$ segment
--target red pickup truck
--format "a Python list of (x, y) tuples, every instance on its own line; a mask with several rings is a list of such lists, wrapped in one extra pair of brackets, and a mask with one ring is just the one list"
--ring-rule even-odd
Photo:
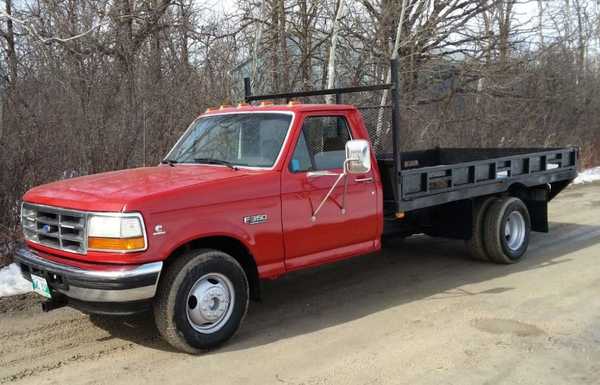
[[(531, 231), (548, 231), (546, 204), (576, 176), (577, 149), (439, 149), (401, 154), (396, 145), (392, 154), (375, 154), (360, 111), (352, 105), (334, 104), (317, 105), (289, 103), (278, 105), (263, 104), (221, 108), (206, 113), (195, 120), (160, 165), (79, 177), (35, 187), (24, 195), (21, 216), (26, 246), (17, 252), (16, 260), (36, 291), (50, 299), (44, 304), (45, 310), (67, 305), (92, 313), (125, 314), (152, 310), (161, 335), (176, 348), (192, 353), (221, 344), (238, 330), (249, 306), (249, 300), (260, 298), (260, 280), (276, 278), (289, 272), (379, 250), (383, 236), (404, 236), (419, 233), (465, 239), (475, 257), (508, 264), (523, 258)], [(248, 95), (248, 101), (261, 99)]]

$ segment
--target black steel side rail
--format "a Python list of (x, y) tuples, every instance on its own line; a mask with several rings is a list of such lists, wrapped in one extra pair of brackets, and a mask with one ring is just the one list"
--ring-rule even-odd
[[(522, 183), (527, 186), (531, 186), (571, 179), (577, 174), (577, 156), (578, 150), (574, 148), (567, 148), (562, 150), (543, 151), (484, 160), (403, 170), (400, 178), (401, 200), (397, 205), (404, 211), (427, 207), (480, 195), (486, 195), (505, 191), (512, 183)], [(535, 159), (536, 167), (532, 169), (532, 159)], [(498, 173), (506, 172), (506, 176), (498, 177)], [(548, 168), (548, 164), (556, 164), (554, 168)], [(444, 187), (435, 187), (436, 182)], [(477, 177), (484, 174), (482, 178)]]

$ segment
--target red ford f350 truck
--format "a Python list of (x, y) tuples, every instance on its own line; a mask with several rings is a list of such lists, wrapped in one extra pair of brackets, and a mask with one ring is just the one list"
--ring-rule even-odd
[(505, 264), (520, 261), (528, 246), (530, 231), (548, 232), (547, 203), (576, 177), (578, 151), (574, 148), (534, 149), (436, 149), (414, 152), (401, 152), (399, 96), (395, 78), (392, 84), (276, 95), (252, 96), (246, 86), (246, 102), (270, 99), (292, 99), (333, 93), (339, 98), (348, 93), (387, 89), (392, 92), (391, 153), (374, 150), (360, 112), (354, 105), (324, 104), (241, 105), (209, 111), (195, 120), (159, 166), (116, 171), (64, 180), (33, 188), (24, 195), (21, 216), (26, 246), (16, 252), (16, 260), (35, 291), (47, 297), (45, 310), (67, 305), (92, 313), (125, 314), (152, 310), (160, 334), (176, 348), (193, 353), (221, 344), (238, 330), (251, 300), (259, 297), (260, 280), (279, 277), (289, 272), (379, 250), (383, 236), (406, 236), (417, 233), (464, 239), (474, 257)]

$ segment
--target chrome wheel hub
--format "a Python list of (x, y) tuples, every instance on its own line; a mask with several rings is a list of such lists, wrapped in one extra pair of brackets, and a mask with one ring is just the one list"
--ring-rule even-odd
[(227, 277), (218, 273), (209, 273), (198, 279), (189, 292), (186, 305), (187, 317), (190, 324), (196, 331), (207, 334), (216, 332), (222, 328), (229, 319), (233, 310), (234, 300), (234, 292), (233, 285)]
[(522, 247), (525, 240), (526, 232), (526, 224), (523, 215), (517, 211), (513, 211), (508, 217), (505, 226), (504, 234), (507, 246), (510, 250), (515, 251)]

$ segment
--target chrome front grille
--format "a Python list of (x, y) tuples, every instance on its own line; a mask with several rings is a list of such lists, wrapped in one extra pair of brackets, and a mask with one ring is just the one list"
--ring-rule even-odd
[(87, 250), (86, 229), (86, 214), (83, 212), (53, 207), (24, 203), (21, 214), (21, 222), (25, 238), (29, 241), (53, 248), (75, 253), (85, 254)]

